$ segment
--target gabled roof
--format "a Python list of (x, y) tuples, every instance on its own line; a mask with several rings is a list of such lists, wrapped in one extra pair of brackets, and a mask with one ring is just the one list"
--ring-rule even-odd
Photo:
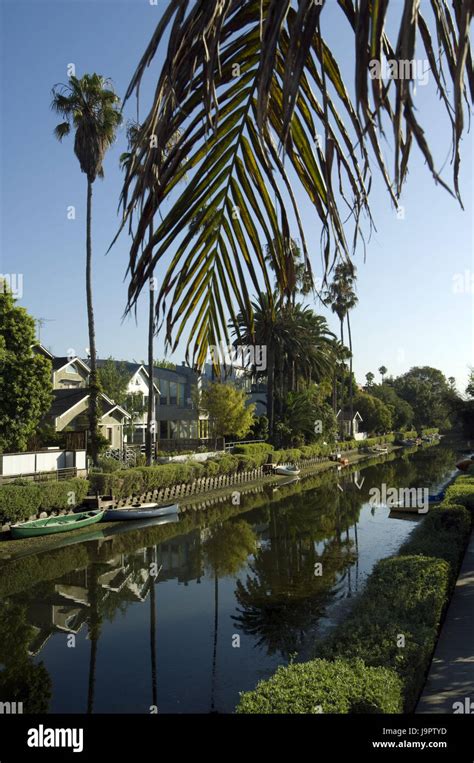
[[(48, 414), (56, 418), (61, 417), (77, 405), (87, 400), (91, 391), (86, 388), (78, 389), (70, 389), (56, 390), (53, 392), (54, 396), (53, 402)], [(132, 418), (126, 410), (106, 396), (104, 393), (99, 393), (99, 404), (102, 412), (100, 418), (110, 414), (113, 410), (118, 410), (121, 414), (127, 418)]]
[[(148, 372), (146, 366), (142, 364), (134, 362), (117, 360), (113, 359), (111, 360), (117, 365), (121, 365), (125, 367), (131, 378), (138, 372), (142, 371), (148, 379)], [(106, 359), (96, 359), (96, 365), (98, 369), (103, 368), (111, 359), (110, 358)], [(89, 364), (89, 361), (90, 360), (83, 360), (85, 364)], [(157, 391), (159, 391), (157, 386), (154, 381), (154, 385)], [(90, 366), (88, 365), (89, 370)]]
[(82, 360), (78, 357), (66, 357), (54, 357), (52, 360), (53, 371), (58, 371), (67, 366), (71, 364), (75, 364), (80, 366), (88, 375), (90, 372), (90, 367)]
[(37, 353), (43, 355), (49, 359), (51, 360), (55, 357), (54, 356), (49, 350), (40, 343), (37, 343), (32, 346), (32, 350)]
[[(344, 410), (340, 409), (339, 410), (336, 415), (336, 418), (340, 418), (345, 421), (350, 421), (351, 419), (350, 411), (347, 409)], [(359, 421), (363, 421), (362, 417), (358, 411), (354, 411), (353, 414), (353, 419), (359, 418), (358, 419)]]

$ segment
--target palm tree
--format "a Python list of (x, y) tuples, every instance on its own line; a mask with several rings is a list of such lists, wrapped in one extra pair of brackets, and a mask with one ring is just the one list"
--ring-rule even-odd
[[(124, 100), (140, 92), (140, 84), (156, 55), (161, 67), (142, 129), (148, 138), (125, 178), (122, 196), (125, 226), (135, 214), (140, 217), (130, 250), (129, 310), (134, 306), (156, 263), (173, 252), (157, 298), (157, 308), (166, 311), (166, 340), (171, 346), (188, 325), (188, 349), (197, 365), (205, 363), (209, 345), (220, 344), (230, 316), (241, 310), (252, 332), (252, 291), (273, 291), (264, 244), (269, 245), (277, 279), (282, 290), (289, 281), (288, 261), (277, 255), (290, 240), (291, 221), (296, 220), (306, 268), (310, 273), (308, 248), (297, 199), (308, 198), (318, 222), (325, 271), (338, 261), (350, 259), (360, 240), (362, 218), (370, 216), (369, 193), (375, 172), (379, 172), (392, 203), (397, 206), (409, 167), (412, 147), (416, 143), (434, 180), (460, 200), (458, 180), (467, 85), (474, 94), (469, 28), (473, 3), (441, 0), (426, 5), (426, 12), (415, 2), (391, 4), (390, 35), (387, 22), (388, 2), (325, 2), (282, 0), (169, 0), (130, 83)], [(412, 62), (427, 57), (438, 89), (440, 109), (445, 109), (452, 128), (453, 189), (437, 170), (422, 124), (424, 108), (415, 109), (412, 78), (394, 76), (386, 84), (379, 71), (384, 58)], [(343, 81), (338, 61), (321, 33), (321, 22), (327, 18), (329, 5), (340, 20), (331, 19), (354, 39), (351, 83), (356, 82), (353, 95)], [(384, 162), (380, 140), (388, 125), (393, 128), (394, 176)], [(148, 223), (166, 197), (174, 200), (150, 242), (147, 238)], [(200, 236), (182, 235), (197, 212), (207, 205)], [(149, 192), (155, 161), (160, 162), (160, 182), (155, 195)], [(181, 137), (166, 157), (163, 152), (174, 132), (181, 127)], [(186, 171), (192, 176), (184, 191), (177, 193), (177, 183)], [(351, 230), (344, 221), (349, 197)]]
[(340, 321), (341, 343), (344, 346), (344, 320), (347, 320), (349, 344), (349, 396), (350, 418), (350, 435), (353, 436), (353, 384), (352, 363), (353, 359), (352, 338), (349, 313), (356, 305), (358, 301), (354, 288), (355, 278), (355, 268), (350, 262), (343, 262), (336, 266), (333, 280), (327, 290), (323, 300), (326, 305), (330, 306), (333, 312), (336, 313)]
[(96, 466), (99, 447), (98, 422), (98, 397), (100, 389), (97, 374), (95, 329), (92, 294), (92, 187), (97, 177), (104, 178), (103, 165), (105, 153), (115, 139), (117, 129), (122, 120), (119, 105), (120, 100), (111, 87), (110, 81), (95, 73), (85, 75), (80, 79), (72, 75), (68, 84), (56, 85), (53, 89), (52, 109), (66, 120), (57, 125), (54, 132), (59, 141), (75, 129), (74, 151), (79, 162), (81, 170), (87, 177), (86, 263), (86, 288), (89, 342), (90, 366), (89, 424), (91, 441), (91, 457)]
[(382, 385), (384, 382), (384, 376), (385, 376), (387, 372), (387, 368), (386, 367), (382, 365), (378, 370), (382, 378)]

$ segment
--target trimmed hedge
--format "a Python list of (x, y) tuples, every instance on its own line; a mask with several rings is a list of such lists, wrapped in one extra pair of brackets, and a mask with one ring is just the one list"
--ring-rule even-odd
[(440, 620), (447, 598), (450, 581), (450, 565), (441, 559), (413, 555), (389, 558), (381, 561), (376, 565), (365, 590), (348, 617), (318, 650), (320, 656), (328, 658), (362, 659), (366, 665), (387, 667), (395, 670), (403, 681), (406, 713), (412, 711), (422, 687), (435, 644)]
[(442, 506), (454, 504), (455, 505), (461, 505), (466, 507), (474, 517), (474, 475), (462, 475), (457, 478), (454, 483), (448, 486)]
[(18, 484), (13, 483), (0, 486), (0, 523), (21, 521), (26, 520), (32, 515), (40, 512), (73, 508), (81, 504), (88, 492), (89, 484), (87, 480), (79, 478), (69, 480), (33, 482)]
[(467, 509), (461, 505), (448, 504), (440, 506), (431, 510), (420, 524), (416, 527), (400, 550), (400, 554), (407, 555), (420, 555), (442, 559), (450, 564), (450, 583), (454, 585), (465, 547), (468, 541), (471, 529), (471, 518)]
[(242, 693), (236, 712), (242, 714), (300, 714), (331, 713), (400, 713), (402, 709), (402, 682), (394, 671), (383, 668), (368, 667), (360, 660), (348, 661), (338, 660), (331, 662), (320, 658), (309, 662), (280, 667), (270, 679), (260, 682), (255, 690)]

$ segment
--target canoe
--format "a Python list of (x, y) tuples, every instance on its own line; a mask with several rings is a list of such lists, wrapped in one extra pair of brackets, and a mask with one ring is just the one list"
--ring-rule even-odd
[(179, 510), (179, 504), (172, 504), (164, 506), (159, 506), (156, 504), (151, 503), (149, 504), (141, 504), (120, 508), (113, 508), (105, 510), (104, 521), (140, 520), (151, 519), (168, 515), (177, 514)]
[(35, 537), (72, 531), (99, 522), (102, 518), (104, 514), (103, 510), (99, 511), (94, 511), (80, 512), (72, 514), (55, 516), (11, 525), (11, 535), (15, 539)]
[(275, 467), (275, 473), (280, 475), (289, 476), (296, 476), (300, 474), (300, 469), (295, 466), (284, 465)]
[(461, 461), (456, 464), (457, 469), (461, 471), (467, 472), (470, 467), (474, 464), (474, 459), (470, 458), (472, 459), (465, 459)]

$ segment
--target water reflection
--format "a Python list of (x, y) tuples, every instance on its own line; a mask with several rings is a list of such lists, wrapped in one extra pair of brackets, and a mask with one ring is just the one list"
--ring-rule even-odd
[(395, 487), (430, 485), (435, 489), (450, 471), (457, 455), (445, 447), (437, 446), (396, 457), (385, 457), (383, 463), (361, 466), (358, 471), (325, 474), (279, 488), (263, 487), (242, 497), (239, 507), (228, 501), (205, 511), (189, 512), (178, 521), (143, 529), (105, 530), (101, 538), (9, 562), (0, 569), (0, 700), (24, 702), (24, 712), (149, 712), (151, 706), (162, 712), (233, 711), (240, 691), (249, 688), (295, 654), (303, 658), (316, 637), (354, 598), (376, 560), (395, 552), (414, 524), (389, 518), (389, 512), (368, 506), (369, 489), (382, 483)]

